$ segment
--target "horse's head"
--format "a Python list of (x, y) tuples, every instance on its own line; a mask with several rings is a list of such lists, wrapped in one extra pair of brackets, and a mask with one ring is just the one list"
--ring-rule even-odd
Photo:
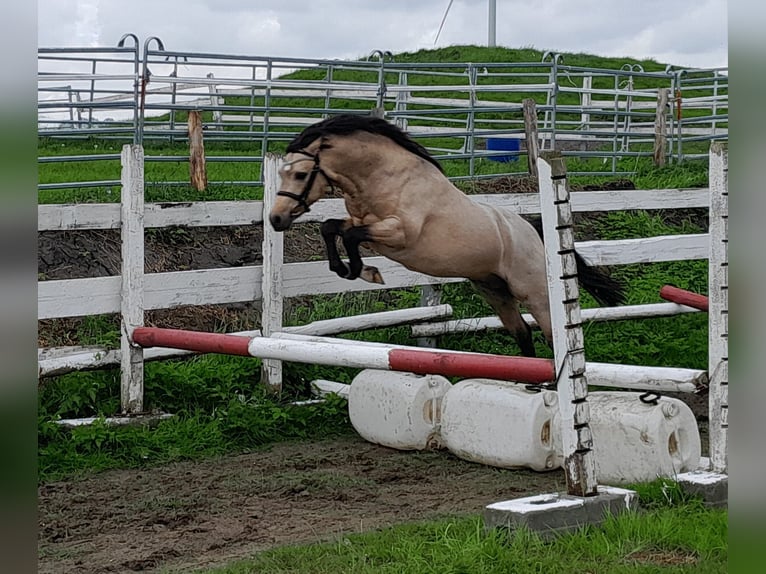
[(280, 169), (281, 186), (268, 218), (276, 231), (286, 231), (295, 219), (310, 210), (310, 206), (321, 198), (333, 188), (333, 182), (321, 167), (318, 152), (314, 154), (303, 150), (286, 154), (285, 160)]

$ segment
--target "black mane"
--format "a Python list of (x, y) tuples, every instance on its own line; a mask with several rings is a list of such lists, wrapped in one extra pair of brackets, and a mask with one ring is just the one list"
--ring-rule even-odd
[(442, 166), (429, 153), (423, 146), (412, 139), (401, 129), (383, 119), (371, 116), (363, 115), (341, 114), (323, 120), (306, 128), (288, 144), (287, 153), (296, 152), (304, 149), (318, 138), (327, 135), (348, 135), (358, 131), (363, 131), (387, 137), (408, 151), (430, 162), (443, 172)]

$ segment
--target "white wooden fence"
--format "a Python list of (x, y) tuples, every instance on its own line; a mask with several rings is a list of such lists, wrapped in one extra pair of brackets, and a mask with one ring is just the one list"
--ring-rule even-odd
[[(342, 280), (328, 270), (326, 261), (283, 264), (280, 243), (282, 236), (264, 225), (264, 264), (243, 267), (143, 274), (143, 229), (173, 226), (221, 226), (263, 224), (265, 203), (258, 201), (143, 204), (143, 155), (141, 147), (136, 145), (123, 148), (123, 204), (39, 205), (38, 231), (122, 228), (124, 270), (123, 276), (43, 281), (38, 282), (38, 320), (115, 313), (122, 314), (122, 349), (82, 348), (39, 349), (39, 374), (43, 376), (122, 363), (123, 380), (122, 409), (132, 414), (143, 410), (142, 373), (143, 360), (183, 355), (180, 351), (156, 350), (142, 351), (129, 345), (127, 334), (143, 321), (143, 310), (172, 308), (184, 305), (204, 305), (262, 301), (265, 333), (282, 330), (282, 299), (289, 297), (379, 289), (379, 285)], [(611, 241), (590, 241), (576, 243), (577, 250), (592, 264), (611, 265), (708, 258), (710, 242), (706, 233)], [(711, 202), (709, 189), (577, 192), (570, 195), (573, 212), (643, 209), (707, 208)], [(372, 257), (367, 263), (378, 266), (386, 279), (386, 289), (440, 284), (459, 280), (436, 278), (412, 272), (382, 257)], [(691, 311), (686, 307), (670, 303), (584, 311), (584, 317), (596, 320), (665, 315)], [(509, 207), (523, 214), (540, 214), (539, 194), (472, 195), (478, 201)], [(417, 327), (414, 335), (427, 336), (459, 329), (470, 330), (494, 327), (494, 317)], [(302, 220), (312, 223), (345, 214), (341, 199), (321, 200)], [(267, 195), (275, 190), (279, 156), (267, 156)], [(274, 386), (281, 384), (279, 368), (268, 362), (264, 377)]]

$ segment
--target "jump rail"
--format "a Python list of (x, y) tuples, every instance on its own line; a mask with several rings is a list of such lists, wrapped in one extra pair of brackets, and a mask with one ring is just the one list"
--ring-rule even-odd
[(670, 285), (665, 285), (660, 290), (660, 296), (666, 300), (707, 312), (709, 309), (709, 297), (695, 293)]
[[(283, 327), (282, 332), (310, 335), (335, 335), (373, 329), (414, 324), (419, 322), (445, 318), (451, 316), (453, 311), (449, 304), (435, 305), (363, 314), (316, 321), (304, 325)], [(96, 369), (121, 363), (121, 351), (98, 347), (80, 347), (70, 350), (47, 349), (38, 351), (38, 377), (46, 377), (59, 375), (78, 370)], [(157, 348), (143, 352), (143, 361), (151, 361), (188, 356), (195, 353), (189, 350)], [(241, 337), (262, 336), (261, 329), (229, 333)]]
[[(232, 335), (147, 327), (140, 327), (133, 330), (132, 341), (143, 348), (161, 347), (185, 350), (202, 353), (216, 353), (306, 363), (357, 368), (367, 368), (460, 377), (480, 377), (538, 384), (553, 381), (555, 377), (552, 359), (496, 355), (363, 342), (293, 333), (275, 333), (270, 337)], [(636, 366), (606, 363), (588, 362), (587, 367), (589, 384), (596, 386), (607, 386), (669, 392), (694, 392), (706, 389), (708, 380), (706, 370)]]

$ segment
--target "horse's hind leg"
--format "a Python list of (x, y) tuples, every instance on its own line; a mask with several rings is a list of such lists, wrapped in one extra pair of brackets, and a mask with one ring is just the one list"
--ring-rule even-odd
[(483, 281), (472, 280), (472, 283), (493, 308), (504, 326), (515, 338), (523, 356), (536, 357), (531, 328), (522, 317), (517, 299), (512, 295), (506, 283), (497, 276), (493, 276)]

